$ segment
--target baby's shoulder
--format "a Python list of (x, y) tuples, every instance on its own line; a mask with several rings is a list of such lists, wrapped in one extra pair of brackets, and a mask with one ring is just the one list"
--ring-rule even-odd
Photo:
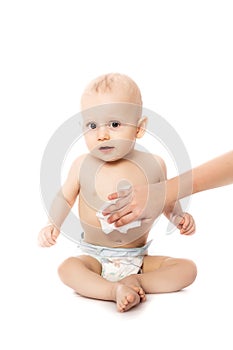
[(149, 177), (156, 177), (156, 179), (160, 179), (164, 178), (165, 175), (166, 177), (166, 166), (164, 160), (159, 156), (158, 155), (147, 152), (141, 151), (136, 150), (136, 151), (131, 159), (133, 162), (141, 167)]
[(151, 166), (156, 165), (163, 167), (161, 168), (166, 168), (165, 162), (164, 161), (159, 155), (150, 153), (148, 152), (135, 150), (135, 152), (132, 160), (139, 160), (145, 162), (143, 163), (147, 162), (151, 164)]
[(70, 168), (70, 172), (75, 172), (76, 174), (80, 172), (80, 170), (82, 167), (83, 163), (84, 163), (87, 156), (87, 154), (83, 154), (74, 159), (72, 163)]
[(166, 166), (165, 162), (161, 156), (155, 154), (151, 155), (153, 156), (154, 160), (156, 163), (157, 164), (161, 167), (163, 171), (166, 171)]

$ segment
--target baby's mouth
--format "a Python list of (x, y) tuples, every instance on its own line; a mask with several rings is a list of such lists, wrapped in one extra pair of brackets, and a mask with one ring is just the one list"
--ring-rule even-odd
[(99, 149), (100, 151), (106, 153), (111, 151), (115, 148), (114, 147), (108, 146), (101, 146)]

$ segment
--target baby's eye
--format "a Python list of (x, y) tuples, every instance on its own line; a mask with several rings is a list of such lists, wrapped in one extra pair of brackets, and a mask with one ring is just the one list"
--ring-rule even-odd
[(90, 129), (96, 129), (97, 128), (97, 124), (95, 122), (91, 122), (87, 124), (87, 127)]
[(118, 121), (111, 121), (109, 124), (110, 127), (113, 128), (117, 128), (122, 124)]

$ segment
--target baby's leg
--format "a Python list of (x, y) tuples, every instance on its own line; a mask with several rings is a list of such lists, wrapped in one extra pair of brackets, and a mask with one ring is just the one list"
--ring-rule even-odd
[(146, 293), (160, 293), (173, 292), (178, 291), (188, 286), (193, 283), (196, 277), (197, 271), (195, 264), (191, 260), (183, 259), (178, 259), (166, 257), (156, 256), (145, 256), (142, 270), (142, 274), (134, 275), (129, 276), (121, 281), (127, 285), (135, 284), (136, 280)]
[(101, 276), (101, 265), (95, 258), (88, 256), (81, 256), (77, 258), (73, 257), (69, 258), (63, 262), (59, 268), (58, 272), (61, 279), (65, 284), (74, 290), (79, 294), (86, 297), (104, 300), (116, 301), (117, 307), (119, 311), (126, 311), (140, 303), (140, 297), (136, 290), (119, 282), (112, 282), (105, 279)]

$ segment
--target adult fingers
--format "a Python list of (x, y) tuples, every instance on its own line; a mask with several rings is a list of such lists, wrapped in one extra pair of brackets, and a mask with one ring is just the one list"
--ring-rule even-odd
[(104, 209), (102, 213), (103, 213), (104, 216), (111, 214), (120, 210), (124, 208), (131, 203), (132, 199), (132, 192), (130, 192), (127, 194), (121, 195), (115, 203), (111, 204)]
[(113, 200), (126, 197), (132, 193), (132, 187), (130, 187), (130, 188), (122, 190), (120, 190), (116, 192), (109, 194), (108, 197), (109, 200)]

